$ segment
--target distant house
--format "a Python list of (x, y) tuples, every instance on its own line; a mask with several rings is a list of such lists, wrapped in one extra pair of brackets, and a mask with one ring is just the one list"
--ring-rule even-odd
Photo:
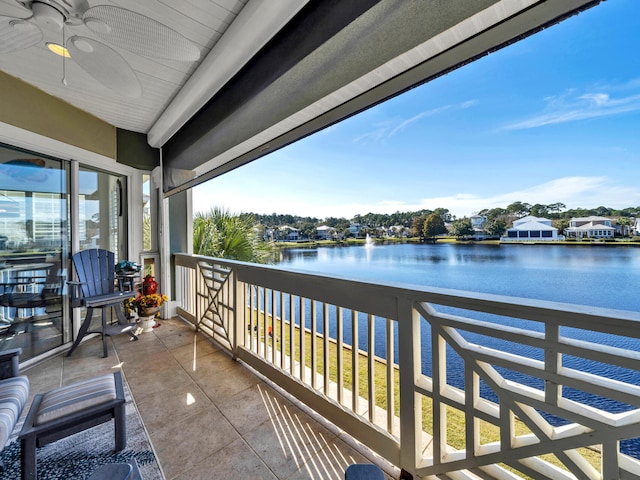
[(636, 219), (632, 229), (632, 234), (635, 235), (640, 235), (640, 218), (639, 218), (637, 219)]
[(611, 225), (615, 230), (615, 235), (618, 236), (628, 236), (633, 235), (633, 229), (634, 229), (633, 225), (621, 224), (618, 219), (613, 219), (612, 221), (612, 225)]
[(500, 240), (503, 241), (549, 241), (559, 240), (558, 233), (558, 229), (551, 225), (551, 220), (532, 216), (527, 216), (513, 221), (513, 227), (507, 230), (507, 235)]
[(361, 230), (365, 228), (366, 228), (366, 226), (359, 223), (354, 223), (349, 225), (349, 231), (352, 236), (357, 238), (359, 235)]
[(290, 241), (294, 242), (299, 240), (299, 230), (293, 227), (286, 225), (278, 227), (277, 232), (277, 239), (283, 241)]
[(402, 225), (396, 225), (390, 227), (387, 232), (388, 236), (392, 236), (405, 238), (408, 237), (409, 233), (409, 229), (406, 227)]
[(569, 227), (565, 229), (565, 236), (572, 238), (614, 238), (616, 229), (612, 225), (612, 220), (606, 217), (594, 216), (587, 217), (582, 217), (572, 218), (569, 223)]
[(335, 228), (324, 225), (316, 228), (316, 238), (319, 240), (333, 240), (336, 232)]
[(476, 214), (469, 217), (472, 227), (474, 231), (474, 238), (477, 240), (481, 240), (486, 238), (486, 233), (484, 230), (484, 226), (487, 221), (487, 217), (483, 215)]

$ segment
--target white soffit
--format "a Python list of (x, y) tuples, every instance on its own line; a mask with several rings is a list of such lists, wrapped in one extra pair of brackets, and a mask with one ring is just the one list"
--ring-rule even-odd
[(240, 12), (236, 18), (173, 100), (150, 129), (147, 136), (148, 142), (152, 147), (160, 148), (209, 100), (278, 32), (307, 4), (309, 0), (250, 0)]

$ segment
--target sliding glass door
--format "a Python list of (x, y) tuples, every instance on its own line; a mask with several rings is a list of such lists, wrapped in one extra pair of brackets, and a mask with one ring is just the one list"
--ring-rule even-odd
[(69, 170), (67, 162), (38, 156), (31, 153), (0, 146), (0, 351), (18, 347), (23, 348), (22, 359), (33, 357), (70, 341), (70, 334), (66, 282), (69, 270), (69, 193)]
[(116, 262), (126, 257), (127, 247), (127, 215), (125, 198), (126, 194), (126, 177), (85, 167), (80, 167), (79, 176), (79, 249), (100, 248), (115, 252)]
[[(127, 259), (128, 231), (126, 194), (127, 190), (127, 177), (82, 165), (74, 169), (71, 162), (42, 156), (0, 144), (0, 351), (18, 347), (23, 348), (22, 361), (34, 357), (73, 341), (73, 333), (67, 281), (72, 278), (73, 272), (70, 263), (72, 245), (81, 250), (92, 248), (103, 248), (114, 252), (117, 260)], [(77, 213), (71, 218), (72, 195), (76, 196)], [(77, 193), (71, 188), (73, 171), (77, 172)]]

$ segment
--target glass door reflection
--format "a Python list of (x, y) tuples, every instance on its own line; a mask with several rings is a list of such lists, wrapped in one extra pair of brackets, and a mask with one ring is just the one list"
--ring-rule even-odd
[(32, 154), (9, 148), (0, 147), (0, 351), (18, 347), (23, 348), (22, 360), (41, 354), (70, 340), (65, 284), (68, 270), (68, 164), (59, 160), (37, 157)]
[(127, 249), (126, 182), (126, 176), (116, 175), (82, 166), (79, 171), (79, 240), (80, 250), (95, 248), (101, 248), (114, 252), (117, 262), (125, 257)]

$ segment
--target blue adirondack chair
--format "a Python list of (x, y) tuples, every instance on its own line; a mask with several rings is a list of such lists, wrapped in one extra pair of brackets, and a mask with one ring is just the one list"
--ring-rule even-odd
[[(107, 342), (107, 336), (111, 336), (126, 333), (137, 341), (137, 337), (134, 332), (136, 324), (127, 322), (122, 309), (122, 302), (131, 296), (131, 292), (125, 292), (116, 290), (114, 253), (103, 249), (89, 249), (74, 254), (72, 259), (79, 281), (67, 283), (71, 286), (72, 307), (86, 307), (87, 313), (78, 333), (77, 337), (66, 356), (70, 356), (86, 335), (92, 333), (98, 333), (102, 334), (103, 356), (108, 357)], [(101, 308), (102, 312), (101, 326), (94, 330), (90, 330), (91, 322), (94, 308)], [(114, 324), (109, 324), (107, 316), (109, 306), (114, 309), (118, 322)]]

